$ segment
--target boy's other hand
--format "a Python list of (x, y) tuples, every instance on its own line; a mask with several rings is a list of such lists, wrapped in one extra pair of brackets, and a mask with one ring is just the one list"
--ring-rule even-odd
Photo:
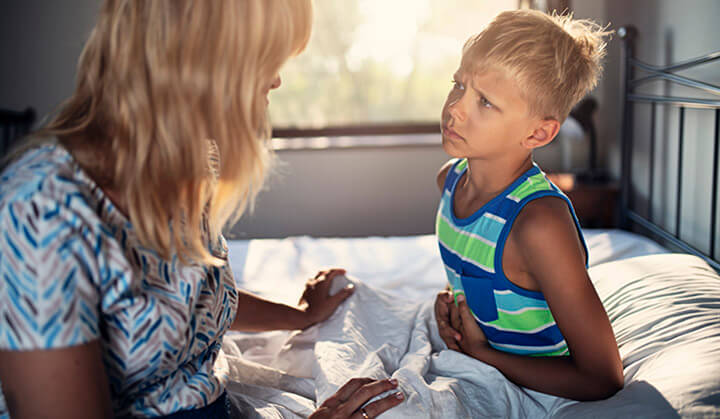
[[(454, 326), (458, 326), (457, 321), (459, 317), (457, 309), (453, 314), (454, 302), (452, 292), (445, 290), (437, 294), (434, 307), (436, 319), (440, 336), (448, 348), (457, 351), (461, 351), (460, 347), (458, 343), (461, 339), (461, 335)], [(455, 321), (452, 320), (455, 316)]]
[(352, 284), (344, 288), (333, 295), (330, 294), (333, 278), (340, 276), (345, 274), (345, 270), (337, 268), (318, 272), (314, 278), (307, 281), (305, 290), (299, 302), (299, 307), (303, 311), (305, 318), (305, 325), (302, 329), (325, 320), (332, 315), (339, 305), (353, 293), (354, 289)]
[(465, 295), (459, 294), (457, 298), (458, 304), (457, 310), (461, 321), (460, 329), (463, 339), (458, 342), (461, 352), (477, 358), (474, 354), (483, 349), (488, 347), (488, 341), (482, 330), (476, 321), (467, 304)]

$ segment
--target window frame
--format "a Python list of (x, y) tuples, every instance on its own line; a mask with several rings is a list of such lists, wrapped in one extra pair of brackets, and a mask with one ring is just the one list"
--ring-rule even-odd
[(273, 127), (272, 134), (272, 138), (300, 138), (323, 137), (358, 136), (401, 135), (416, 134), (440, 134), (440, 121), (436, 122), (416, 122), (410, 123), (406, 122), (392, 123), (376, 123), (337, 125), (330, 125), (325, 127), (315, 128), (279, 127)]

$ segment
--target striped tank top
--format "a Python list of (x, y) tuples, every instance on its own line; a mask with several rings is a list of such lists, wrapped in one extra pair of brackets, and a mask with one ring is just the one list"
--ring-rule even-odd
[(459, 180), (467, 170), (467, 159), (459, 159), (452, 166), (447, 175), (436, 219), (436, 232), (449, 283), (454, 295), (465, 294), (468, 305), (492, 347), (510, 353), (532, 356), (558, 356), (569, 355), (567, 344), (554, 319), (542, 293), (521, 288), (507, 279), (502, 268), (503, 249), (513, 223), (522, 208), (533, 199), (549, 196), (561, 197), (567, 202), (587, 255), (587, 248), (581, 233), (580, 226), (569, 199), (548, 179), (536, 164), (518, 178), (502, 192), (469, 217), (457, 218), (453, 210), (454, 195)]

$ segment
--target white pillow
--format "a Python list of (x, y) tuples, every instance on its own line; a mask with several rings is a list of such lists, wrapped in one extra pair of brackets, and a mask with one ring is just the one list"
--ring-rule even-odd
[(660, 254), (632, 258), (601, 264), (590, 268), (589, 272), (610, 319), (617, 340), (625, 374), (625, 388), (608, 400), (570, 405), (556, 413), (561, 417), (597, 417), (600, 411), (602, 417), (638, 416), (643, 417), (674, 416), (670, 408), (684, 417), (720, 417), (720, 276), (700, 258), (685, 254)]

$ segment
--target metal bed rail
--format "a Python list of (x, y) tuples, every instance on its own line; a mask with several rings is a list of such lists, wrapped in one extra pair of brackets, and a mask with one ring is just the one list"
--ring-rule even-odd
[[(623, 96), (621, 133), (622, 149), (620, 215), (621, 228), (629, 230), (634, 226), (638, 226), (679, 250), (702, 257), (716, 270), (720, 272), (720, 264), (716, 250), (718, 219), (718, 172), (720, 121), (720, 100), (688, 97), (658, 96), (636, 93), (635, 88), (651, 81), (662, 80), (679, 85), (701, 90), (720, 97), (720, 86), (682, 76), (674, 73), (708, 63), (720, 60), (720, 51), (662, 67), (650, 65), (634, 58), (634, 41), (637, 35), (637, 30), (631, 26), (619, 28), (618, 34), (622, 40), (621, 75)], [(709, 253), (698, 249), (681, 238), (681, 208), (683, 188), (683, 154), (685, 146), (685, 112), (687, 108), (714, 110), (714, 135), (712, 155), (712, 185), (710, 193), (710, 210)], [(677, 164), (677, 176), (674, 231), (670, 231), (654, 221), (652, 207), (656, 169), (654, 160), (656, 137), (655, 129), (657, 110), (659, 105), (670, 105), (679, 109), (679, 122)], [(634, 103), (651, 103), (649, 143), (650, 149), (648, 199), (650, 203), (647, 216), (643, 216), (634, 209), (632, 185), (633, 149)], [(635, 78), (635, 70), (643, 71), (646, 75)]]

